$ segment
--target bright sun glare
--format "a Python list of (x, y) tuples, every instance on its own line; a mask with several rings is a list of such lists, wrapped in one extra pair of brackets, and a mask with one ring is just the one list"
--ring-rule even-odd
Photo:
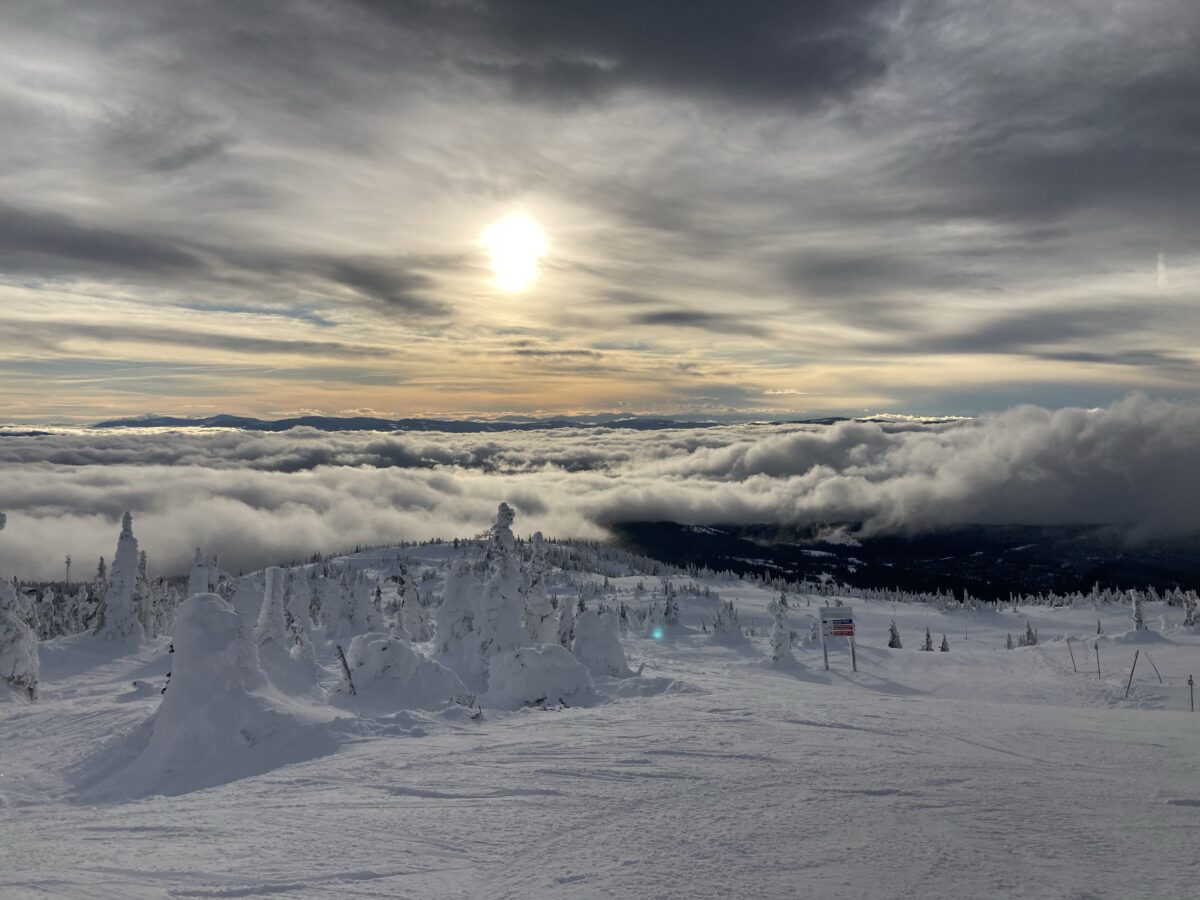
[(503, 290), (518, 291), (526, 289), (537, 276), (539, 261), (547, 251), (546, 237), (538, 223), (526, 215), (518, 213), (511, 213), (489, 225), (481, 234), (481, 243), (489, 256), (495, 284)]

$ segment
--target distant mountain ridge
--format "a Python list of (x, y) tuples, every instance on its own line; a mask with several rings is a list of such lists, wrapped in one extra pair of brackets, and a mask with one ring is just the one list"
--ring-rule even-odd
[[(228, 428), (252, 431), (277, 432), (303, 427), (324, 431), (352, 431), (477, 433), (595, 428), (643, 430), (659, 430), (704, 428), (736, 424), (747, 424), (746, 420), (734, 421), (676, 419), (664, 416), (598, 413), (590, 415), (539, 417), (513, 415), (489, 419), (388, 418), (359, 416), (347, 417), (312, 415), (270, 420), (227, 414), (220, 414), (202, 418), (151, 416), (116, 419), (95, 423), (92, 428)], [(900, 423), (900, 417), (879, 415), (866, 417), (833, 416), (797, 419), (756, 420), (761, 424), (778, 425), (831, 425), (846, 421), (868, 422), (884, 425)], [(905, 420), (927, 425), (950, 423), (962, 417), (902, 417)]]
[(540, 419), (520, 417), (492, 420), (413, 418), (390, 419), (371, 417), (302, 416), (273, 420), (221, 414), (204, 418), (162, 417), (147, 417), (110, 420), (94, 424), (94, 428), (228, 428), (255, 431), (281, 432), (300, 427), (306, 427), (324, 431), (425, 431), (475, 433), (599, 427), (603, 428), (648, 430), (711, 427), (721, 423), (710, 421), (692, 422), (652, 416), (621, 416), (617, 414), (600, 414), (593, 416), (565, 416)]

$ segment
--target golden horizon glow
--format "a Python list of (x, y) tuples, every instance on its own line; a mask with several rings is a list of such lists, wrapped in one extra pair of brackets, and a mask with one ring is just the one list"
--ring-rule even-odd
[(540, 259), (547, 253), (547, 241), (544, 231), (534, 219), (522, 213), (510, 213), (486, 227), (480, 237), (481, 244), (488, 254), (495, 285), (505, 291), (518, 292), (527, 289), (537, 277)]

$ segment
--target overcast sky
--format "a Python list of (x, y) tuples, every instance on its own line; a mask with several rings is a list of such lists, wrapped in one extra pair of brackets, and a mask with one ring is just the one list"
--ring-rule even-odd
[[(5, 0), (0, 22), (0, 421), (93, 420), (134, 413), (283, 415), (303, 411), (446, 415), (621, 410), (667, 413), (977, 412), (1029, 401), (1047, 406), (1103, 404), (1133, 389), (1183, 399), (1200, 392), (1200, 5), (1196, 0), (1005, 2), (504, 0), (381, 2), (182, 2)], [(479, 239), (488, 224), (517, 211), (539, 222), (548, 246), (537, 278), (522, 292), (498, 288)]]

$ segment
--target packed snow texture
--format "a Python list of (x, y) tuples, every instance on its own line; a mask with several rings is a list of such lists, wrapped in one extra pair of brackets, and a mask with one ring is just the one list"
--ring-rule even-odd
[[(397, 636), (395, 602), (404, 571), (435, 606), (439, 626), (472, 628), (488, 580), (500, 569), (487, 541), (380, 549), (263, 574), (259, 606), (327, 577), (378, 583), (388, 631), (358, 635), (344, 648), (350, 680), (320, 620), (305, 624), (314, 658), (285, 686), (259, 661), (265, 630), (295, 664), (287, 626), (207, 593), (185, 600), (170, 636), (117, 645), (87, 632), (41, 642), (41, 697), (0, 697), (1, 897), (291, 897), (792, 897), (853, 898), (1010, 896), (1187, 899), (1195, 896), (1194, 845), (1200, 764), (1186, 678), (1200, 668), (1200, 636), (1184, 604), (1142, 600), (1143, 631), (1136, 631), (1128, 600), (995, 607), (788, 591), (786, 618), (795, 668), (768, 664), (780, 648), (779, 585), (712, 573), (680, 572), (604, 548), (572, 543), (545, 546), (545, 589), (575, 628), (574, 653), (556, 641), (488, 656), (485, 693), (455, 699), (439, 635), (425, 645)], [(810, 634), (821, 606), (842, 599), (857, 619), (858, 673), (851, 672), (845, 640), (830, 639), (828, 673)], [(613, 678), (588, 667), (616, 660), (611, 636), (640, 677)], [(926, 631), (948, 637), (949, 652), (920, 653)], [(1029, 633), (1038, 642), (1008, 651), (1006, 638)], [(659, 633), (668, 598), (679, 620)], [(525, 608), (514, 600), (499, 605), (519, 621)], [(892, 622), (906, 649), (887, 648)], [(514, 558), (529, 560), (529, 546), (515, 541)]]

